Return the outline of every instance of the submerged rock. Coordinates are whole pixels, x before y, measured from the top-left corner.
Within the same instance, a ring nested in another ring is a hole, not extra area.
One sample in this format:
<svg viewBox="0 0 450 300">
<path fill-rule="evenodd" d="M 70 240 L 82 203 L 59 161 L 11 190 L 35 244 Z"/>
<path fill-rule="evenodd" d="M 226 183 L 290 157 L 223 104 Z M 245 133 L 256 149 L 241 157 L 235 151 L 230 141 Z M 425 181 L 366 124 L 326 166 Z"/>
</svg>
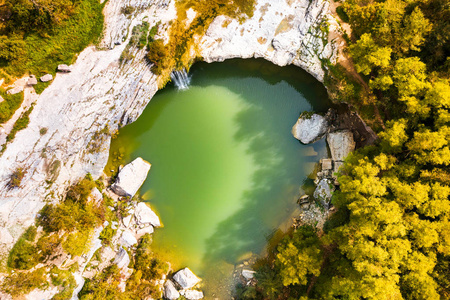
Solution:
<svg viewBox="0 0 450 300">
<path fill-rule="evenodd" d="M 321 179 L 317 185 L 313 195 L 316 199 L 320 201 L 324 206 L 328 207 L 330 201 L 332 196 L 332 193 L 334 189 L 329 179 L 323 178 L 325 179 Z"/>
<path fill-rule="evenodd" d="M 40 77 L 41 82 L 47 82 L 53 80 L 53 76 L 51 74 L 47 74 Z"/>
<path fill-rule="evenodd" d="M 195 290 L 188 290 L 186 291 L 185 292 L 184 297 L 189 300 L 195 300 L 202 299 L 204 297 L 203 292 Z"/>
<path fill-rule="evenodd" d="M 161 225 L 159 218 L 151 209 L 150 207 L 143 202 L 139 202 L 135 210 L 135 214 L 136 220 L 138 224 L 150 224 L 155 227 L 160 227 Z"/>
<path fill-rule="evenodd" d="M 139 189 L 147 177 L 147 175 L 152 165 L 139 157 L 121 169 L 119 173 L 115 183 L 110 188 L 117 194 L 121 196 L 128 197 L 126 196 L 133 197 Z"/>
<path fill-rule="evenodd" d="M 164 285 L 164 298 L 169 299 L 169 300 L 176 299 L 180 297 L 180 294 L 175 287 L 174 283 L 170 280 L 167 280 Z"/>
<path fill-rule="evenodd" d="M 327 140 L 330 150 L 333 161 L 343 161 L 355 148 L 356 143 L 355 143 L 352 132 L 348 130 L 343 131 L 335 132 L 328 134 Z"/>
<path fill-rule="evenodd" d="M 183 289 L 187 289 L 191 288 L 201 281 L 201 279 L 196 276 L 189 268 L 184 268 L 176 273 L 173 278 Z"/>
<path fill-rule="evenodd" d="M 327 132 L 328 126 L 326 118 L 316 114 L 311 115 L 313 116 L 305 115 L 301 115 L 292 129 L 292 133 L 294 137 L 304 144 L 308 144 L 315 141 L 319 139 Z"/>
</svg>

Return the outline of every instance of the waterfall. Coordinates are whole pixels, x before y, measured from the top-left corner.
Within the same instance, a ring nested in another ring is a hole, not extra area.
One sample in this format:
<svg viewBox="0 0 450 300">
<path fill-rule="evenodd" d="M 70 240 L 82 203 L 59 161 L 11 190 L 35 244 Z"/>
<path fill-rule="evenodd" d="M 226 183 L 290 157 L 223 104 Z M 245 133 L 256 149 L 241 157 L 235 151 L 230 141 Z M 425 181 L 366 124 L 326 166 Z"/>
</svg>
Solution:
<svg viewBox="0 0 450 300">
<path fill-rule="evenodd" d="M 183 68 L 182 70 L 174 71 L 170 75 L 172 80 L 177 87 L 177 88 L 181 90 L 188 89 L 190 84 L 190 78 L 187 73 L 185 69 Z"/>
</svg>

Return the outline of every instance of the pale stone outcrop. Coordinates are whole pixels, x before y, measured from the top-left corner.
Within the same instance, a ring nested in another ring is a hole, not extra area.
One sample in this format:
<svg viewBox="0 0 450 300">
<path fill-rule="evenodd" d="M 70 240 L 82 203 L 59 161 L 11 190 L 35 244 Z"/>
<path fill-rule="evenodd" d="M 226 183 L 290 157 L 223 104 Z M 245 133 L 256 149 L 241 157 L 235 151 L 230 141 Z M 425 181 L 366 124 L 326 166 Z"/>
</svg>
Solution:
<svg viewBox="0 0 450 300">
<path fill-rule="evenodd" d="M 98 189 L 97 187 L 94 187 L 91 192 L 89 196 L 89 201 L 91 201 L 96 204 L 100 204 L 103 199 L 103 195 L 102 194 Z"/>
<path fill-rule="evenodd" d="M 133 197 L 146 179 L 149 171 L 152 165 L 139 157 L 121 169 L 114 184 L 110 188 L 117 194 L 121 196 L 128 197 Z"/>
<path fill-rule="evenodd" d="M 299 117 L 295 125 L 293 126 L 292 131 L 293 136 L 304 144 L 308 144 L 317 140 L 321 138 L 327 131 L 327 122 L 326 118 L 317 114 L 310 115 L 303 115 Z"/>
<path fill-rule="evenodd" d="M 12 95 L 17 94 L 23 91 L 24 89 L 24 87 L 22 86 L 18 86 L 16 87 L 15 87 L 11 89 L 7 90 L 7 94 Z"/>
<path fill-rule="evenodd" d="M 136 207 L 135 211 L 135 215 L 137 223 L 140 224 L 150 224 L 155 227 L 160 227 L 161 225 L 159 217 L 152 211 L 150 207 L 143 202 L 140 202 Z"/>
<path fill-rule="evenodd" d="M 147 226 L 143 228 L 139 229 L 136 231 L 136 235 L 140 237 L 141 236 L 145 234 L 151 234 L 155 231 L 154 230 L 153 226 L 149 225 L 151 226 Z"/>
<path fill-rule="evenodd" d="M 332 158 L 335 161 L 343 161 L 355 148 L 356 143 L 355 143 L 352 132 L 348 130 L 330 133 L 329 133 L 327 138 L 328 146 L 329 146 Z"/>
<path fill-rule="evenodd" d="M 27 81 L 27 85 L 32 86 L 32 85 L 36 85 L 38 83 L 36 77 L 33 75 L 31 75 L 29 79 Z"/>
<path fill-rule="evenodd" d="M 158 77 L 152 73 L 145 59 L 146 50 L 131 47 L 130 51 L 134 58 L 125 64 L 119 61 L 131 35 L 130 31 L 145 18 L 151 27 L 161 22 L 159 36 L 166 40 L 170 24 L 177 16 L 175 1 L 109 0 L 104 7 L 105 22 L 103 37 L 99 47 L 88 47 L 78 55 L 76 60 L 70 67 L 71 73 L 57 73 L 50 85 L 39 96 L 31 114 L 28 127 L 19 132 L 0 157 L 0 228 L 8 228 L 14 240 L 18 239 L 23 231 L 32 224 L 37 213 L 49 201 L 57 202 L 65 192 L 67 187 L 89 173 L 96 179 L 100 176 L 108 160 L 110 140 L 109 134 L 103 136 L 100 151 L 89 151 L 92 139 L 108 125 L 110 133 L 136 120 L 158 89 Z M 329 3 L 325 0 L 257 0 L 253 17 L 241 22 L 220 15 L 214 20 L 204 36 L 197 37 L 198 52 L 192 51 L 192 56 L 199 55 L 207 62 L 221 61 L 232 58 L 262 57 L 278 65 L 293 64 L 303 68 L 319 80 L 324 80 L 321 59 L 335 61 L 337 52 L 335 44 L 324 37 L 319 25 L 324 22 L 330 23 L 330 33 L 337 33 L 336 21 L 329 16 Z M 18 167 L 26 168 L 27 172 L 22 180 L 20 188 L 9 190 L 5 188 L 8 176 Z M 129 5 L 135 8 L 132 19 L 121 13 L 121 9 Z M 0 249 L 7 251 L 13 245 L 0 242 Z M 45 135 L 39 134 L 39 129 L 44 127 L 48 129 Z M 58 165 L 56 171 L 48 167 Z"/>
<path fill-rule="evenodd" d="M 125 247 L 130 247 L 134 245 L 138 242 L 134 235 L 134 234 L 127 230 L 125 230 L 122 234 L 120 241 L 120 244 Z"/>
<path fill-rule="evenodd" d="M 186 291 L 185 292 L 184 297 L 189 300 L 195 300 L 202 299 L 204 297 L 203 292 L 195 290 L 188 290 Z"/>
<path fill-rule="evenodd" d="M 46 74 L 42 76 L 41 75 L 40 80 L 43 82 L 47 82 L 53 80 L 53 76 L 50 74 Z"/>
<path fill-rule="evenodd" d="M 196 276 L 189 268 L 184 268 L 176 273 L 173 277 L 173 278 L 183 289 L 187 289 L 191 288 L 201 281 L 201 279 Z"/>
<path fill-rule="evenodd" d="M 114 262 L 118 267 L 120 269 L 128 267 L 130 260 L 129 256 L 126 250 L 121 247 L 114 260 Z"/>
<path fill-rule="evenodd" d="M 174 284 L 171 280 L 166 280 L 165 284 L 164 285 L 164 298 L 171 300 L 176 299 L 180 298 L 180 294 L 177 290 Z"/>
</svg>

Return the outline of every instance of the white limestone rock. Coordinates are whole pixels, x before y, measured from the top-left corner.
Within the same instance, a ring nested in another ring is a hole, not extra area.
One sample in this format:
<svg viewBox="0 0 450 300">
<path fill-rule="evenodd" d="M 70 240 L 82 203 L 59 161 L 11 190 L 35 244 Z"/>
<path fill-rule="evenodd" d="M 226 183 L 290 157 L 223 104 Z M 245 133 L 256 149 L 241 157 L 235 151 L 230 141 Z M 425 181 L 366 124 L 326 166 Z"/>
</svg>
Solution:
<svg viewBox="0 0 450 300">
<path fill-rule="evenodd" d="M 24 89 L 24 87 L 22 86 L 19 86 L 15 87 L 11 89 L 7 90 L 7 94 L 12 95 L 22 92 Z"/>
<path fill-rule="evenodd" d="M 156 213 L 152 211 L 150 207 L 143 202 L 140 202 L 136 207 L 135 211 L 135 215 L 137 223 L 140 224 L 150 224 L 155 227 L 160 227 L 161 225 L 160 220 Z"/>
<path fill-rule="evenodd" d="M 329 132 L 327 139 L 328 145 L 330 149 L 331 155 L 333 160 L 338 161 L 343 161 L 355 148 L 356 143 L 355 143 L 352 132 L 348 130 L 330 133 Z"/>
<path fill-rule="evenodd" d="M 70 67 L 64 64 L 60 64 L 59 66 L 58 64 L 57 70 L 60 72 L 67 73 L 71 72 L 71 71 Z"/>
<path fill-rule="evenodd" d="M 176 299 L 180 298 L 180 294 L 177 290 L 174 284 L 171 280 L 167 280 L 164 285 L 164 298 L 171 300 Z"/>
<path fill-rule="evenodd" d="M 151 234 L 155 231 L 154 230 L 153 226 L 150 225 L 150 226 L 145 227 L 137 230 L 136 233 L 138 237 L 139 235 L 139 237 L 145 234 Z"/>
<path fill-rule="evenodd" d="M 114 260 L 114 262 L 118 267 L 120 269 L 128 267 L 130 260 L 129 256 L 126 250 L 121 247 L 120 248 Z"/>
<path fill-rule="evenodd" d="M 40 77 L 41 82 L 47 82 L 53 80 L 53 78 L 52 74 L 46 74 Z"/>
<path fill-rule="evenodd" d="M 131 214 L 127 216 L 122 219 L 122 222 L 124 226 L 128 228 L 130 225 L 130 223 L 132 219 L 132 215 Z"/>
<path fill-rule="evenodd" d="M 14 240 L 7 228 L 0 228 L 0 243 L 9 244 L 10 244 L 14 242 Z"/>
<path fill-rule="evenodd" d="M 186 299 L 191 300 L 195 300 L 202 299 L 204 297 L 203 292 L 195 290 L 186 290 L 184 296 Z"/>
<path fill-rule="evenodd" d="M 130 163 L 125 166 L 121 169 L 115 182 L 110 188 L 117 194 L 121 196 L 128 197 L 133 197 L 139 189 L 147 177 L 147 175 L 152 165 L 139 157 Z"/>
<path fill-rule="evenodd" d="M 201 279 L 196 276 L 189 268 L 184 268 L 176 273 L 173 278 L 183 289 L 187 289 L 191 288 L 201 281 Z"/>
<path fill-rule="evenodd" d="M 321 179 L 317 185 L 313 195 L 316 199 L 320 201 L 324 206 L 328 207 L 329 203 L 331 199 L 334 188 L 329 179 L 323 178 L 325 179 Z"/>
<path fill-rule="evenodd" d="M 242 275 L 246 280 L 250 280 L 254 278 L 254 275 L 256 272 L 252 270 L 244 269 L 242 271 Z"/>
<path fill-rule="evenodd" d="M 27 82 L 27 85 L 32 86 L 32 85 L 36 85 L 38 83 L 36 77 L 33 75 L 31 75 Z"/>
<path fill-rule="evenodd" d="M 125 230 L 122 234 L 120 241 L 120 244 L 125 247 L 130 247 L 136 244 L 137 244 L 137 240 L 134 235 L 133 233 L 128 230 Z"/>
<path fill-rule="evenodd" d="M 327 121 L 324 117 L 317 114 L 313 114 L 312 116 L 300 116 L 295 124 L 292 129 L 292 133 L 294 137 L 304 144 L 308 144 L 315 141 L 319 139 L 327 132 L 328 126 Z"/>
</svg>

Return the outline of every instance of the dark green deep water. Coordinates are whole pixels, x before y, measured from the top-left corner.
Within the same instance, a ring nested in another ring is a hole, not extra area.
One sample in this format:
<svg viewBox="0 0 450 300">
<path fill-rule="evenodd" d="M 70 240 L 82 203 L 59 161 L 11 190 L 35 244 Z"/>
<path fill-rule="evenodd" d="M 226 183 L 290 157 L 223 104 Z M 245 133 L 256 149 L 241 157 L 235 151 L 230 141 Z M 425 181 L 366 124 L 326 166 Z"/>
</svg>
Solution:
<svg viewBox="0 0 450 300">
<path fill-rule="evenodd" d="M 157 229 L 154 234 L 153 250 L 161 257 L 170 261 L 174 270 L 187 266 L 203 279 L 204 291 L 208 298 L 228 299 L 229 280 L 234 264 L 253 253 L 258 254 L 262 253 L 271 234 L 291 217 L 306 179 L 320 158 L 326 156 L 326 146 L 323 140 L 311 145 L 301 145 L 291 134 L 291 128 L 301 112 L 306 110 L 326 111 L 330 104 L 324 87 L 311 76 L 297 67 L 278 67 L 262 60 L 234 60 L 213 64 L 199 63 L 193 66 L 190 73 L 192 77 L 191 86 L 188 90 L 180 91 L 171 85 L 158 92 L 151 101 L 140 118 L 134 123 L 121 129 L 119 136 L 112 144 L 111 155 L 120 152 L 124 154 L 127 162 L 139 156 L 150 162 L 153 166 L 140 192 L 160 216 L 165 228 Z"/>
</svg>

